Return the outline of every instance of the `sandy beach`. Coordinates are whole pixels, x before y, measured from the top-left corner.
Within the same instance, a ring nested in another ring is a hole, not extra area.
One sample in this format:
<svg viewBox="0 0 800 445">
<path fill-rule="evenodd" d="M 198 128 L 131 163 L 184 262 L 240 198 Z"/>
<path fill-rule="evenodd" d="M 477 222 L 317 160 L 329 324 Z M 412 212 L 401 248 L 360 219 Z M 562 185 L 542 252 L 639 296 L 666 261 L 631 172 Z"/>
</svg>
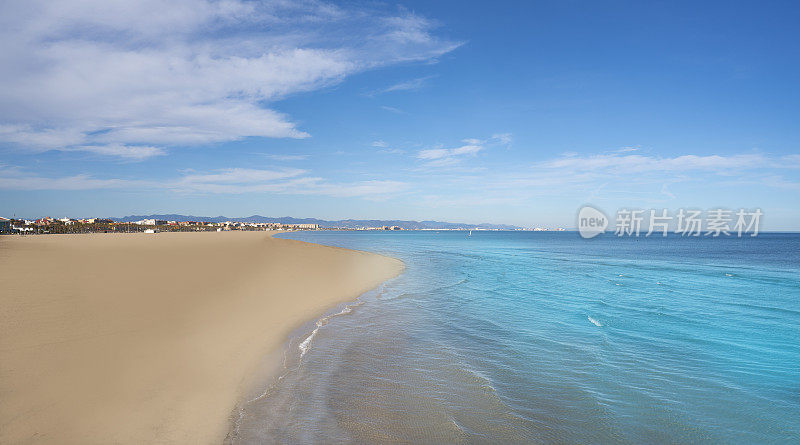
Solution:
<svg viewBox="0 0 800 445">
<path fill-rule="evenodd" d="M 231 412 L 251 384 L 264 359 L 280 350 L 292 330 L 340 302 L 349 301 L 403 271 L 401 261 L 368 253 L 273 238 L 264 232 L 224 232 L 220 233 L 191 233 L 0 236 L 0 443 L 220 443 L 225 437 Z"/>
</svg>

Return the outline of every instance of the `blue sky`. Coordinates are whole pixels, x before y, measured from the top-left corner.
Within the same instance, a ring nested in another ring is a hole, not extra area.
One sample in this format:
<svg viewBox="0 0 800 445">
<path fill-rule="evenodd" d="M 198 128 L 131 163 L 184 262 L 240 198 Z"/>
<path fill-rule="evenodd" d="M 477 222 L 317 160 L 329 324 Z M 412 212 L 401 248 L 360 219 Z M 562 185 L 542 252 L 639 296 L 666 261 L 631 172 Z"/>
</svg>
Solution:
<svg viewBox="0 0 800 445">
<path fill-rule="evenodd" d="M 177 0 L 170 2 L 4 2 L 0 10 L 0 211 L 6 216 L 118 216 L 151 213 L 242 216 L 253 214 L 326 218 L 429 219 L 572 227 L 578 207 L 589 202 L 612 213 L 618 208 L 762 208 L 767 230 L 800 230 L 800 63 L 798 55 L 800 8 L 795 2 L 445 2 L 274 2 Z"/>
</svg>

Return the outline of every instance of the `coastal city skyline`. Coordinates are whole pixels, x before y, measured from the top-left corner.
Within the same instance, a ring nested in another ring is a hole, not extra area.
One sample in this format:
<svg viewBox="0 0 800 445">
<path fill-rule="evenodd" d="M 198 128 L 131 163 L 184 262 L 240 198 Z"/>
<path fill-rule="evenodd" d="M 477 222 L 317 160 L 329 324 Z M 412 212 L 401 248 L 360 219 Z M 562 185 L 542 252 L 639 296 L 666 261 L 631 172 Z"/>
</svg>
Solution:
<svg viewBox="0 0 800 445">
<path fill-rule="evenodd" d="M 679 209 L 675 212 L 665 209 L 620 209 L 611 217 L 591 206 L 583 206 L 578 214 L 574 228 L 535 226 L 522 227 L 513 225 L 484 223 L 476 224 L 429 220 L 422 221 L 404 220 L 360 220 L 356 219 L 326 220 L 315 218 L 273 217 L 258 215 L 237 218 L 171 214 L 132 215 L 121 217 L 71 218 L 67 217 L 57 218 L 50 216 L 39 218 L 7 218 L 0 216 L 0 233 L 42 234 L 53 233 L 78 233 L 159 231 L 262 230 L 396 230 L 471 231 L 562 231 L 575 230 L 584 238 L 590 238 L 605 233 L 612 233 L 617 236 L 667 236 L 671 234 L 692 237 L 702 236 L 725 237 L 759 236 L 763 213 L 760 209 L 750 210 L 709 209 L 705 211 L 696 209 Z"/>
<path fill-rule="evenodd" d="M 764 230 L 800 230 L 800 156 L 795 145 L 800 132 L 794 122 L 800 101 L 794 88 L 798 60 L 785 57 L 780 42 L 797 42 L 797 9 L 782 1 L 760 8 L 743 4 L 693 4 L 689 15 L 681 4 L 544 4 L 523 2 L 488 6 L 447 2 L 406 2 L 402 6 L 357 2 L 344 5 L 321 2 L 179 2 L 154 7 L 146 2 L 69 5 L 49 2 L 6 3 L 1 19 L 2 92 L 0 96 L 0 184 L 4 217 L 79 217 L 172 213 L 203 215 L 289 215 L 300 218 L 429 220 L 573 228 L 577 208 L 588 203 L 612 212 L 620 208 L 762 208 Z"/>
</svg>

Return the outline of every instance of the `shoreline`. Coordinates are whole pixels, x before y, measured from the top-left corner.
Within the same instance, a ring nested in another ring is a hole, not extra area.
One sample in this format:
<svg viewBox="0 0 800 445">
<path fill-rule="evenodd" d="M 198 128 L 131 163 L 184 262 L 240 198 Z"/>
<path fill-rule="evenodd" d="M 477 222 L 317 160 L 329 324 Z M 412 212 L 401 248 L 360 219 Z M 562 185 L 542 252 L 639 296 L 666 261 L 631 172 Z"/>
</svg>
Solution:
<svg viewBox="0 0 800 445">
<path fill-rule="evenodd" d="M 289 333 L 282 347 L 271 351 L 263 361 L 262 365 L 251 380 L 250 388 L 246 390 L 229 417 L 229 429 L 224 441 L 225 444 L 238 443 L 238 435 L 242 420 L 249 405 L 265 398 L 279 385 L 282 379 L 298 369 L 305 355 L 313 346 L 313 340 L 320 329 L 326 326 L 332 318 L 351 313 L 354 309 L 368 302 L 362 298 L 376 294 L 380 294 L 385 284 L 398 277 L 396 276 L 359 295 L 355 299 L 345 302 L 341 302 L 327 309 L 315 318 L 307 320 Z"/>
<path fill-rule="evenodd" d="M 283 367 L 282 356 L 291 345 L 291 334 L 403 272 L 404 265 L 397 259 L 369 253 L 273 237 L 267 232 L 54 235 L 0 239 L 0 277 L 8 286 L 8 295 L 2 297 L 0 353 L 0 431 L 0 442 L 70 443 L 223 442 L 230 431 L 231 416 L 258 385 L 277 377 Z"/>
</svg>

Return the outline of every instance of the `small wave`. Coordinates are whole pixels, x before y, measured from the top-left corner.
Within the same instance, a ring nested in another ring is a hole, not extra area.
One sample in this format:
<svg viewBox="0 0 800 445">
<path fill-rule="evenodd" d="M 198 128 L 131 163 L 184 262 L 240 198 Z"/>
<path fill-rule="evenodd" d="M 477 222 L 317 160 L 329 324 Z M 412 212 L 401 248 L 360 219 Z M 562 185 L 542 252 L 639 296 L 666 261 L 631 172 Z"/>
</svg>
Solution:
<svg viewBox="0 0 800 445">
<path fill-rule="evenodd" d="M 352 312 L 352 307 L 363 304 L 359 302 L 351 306 L 345 306 L 341 311 L 324 317 L 318 320 L 315 325 L 316 327 L 306 339 L 297 346 L 301 352 L 300 356 L 301 358 L 305 355 L 308 350 L 313 339 L 316 335 L 321 327 L 327 324 L 330 319 L 337 316 L 348 314 Z"/>
<path fill-rule="evenodd" d="M 269 385 L 258 395 L 248 400 L 246 400 L 238 405 L 236 419 L 233 420 L 233 426 L 229 433 L 225 443 L 230 443 L 229 439 L 237 437 L 244 419 L 246 406 L 264 398 L 285 378 L 290 368 L 287 363 L 289 350 L 287 348 L 283 354 L 283 372 L 277 376 L 274 382 Z M 318 320 L 315 324 L 315 329 L 298 346 L 301 358 L 305 355 L 309 348 L 312 341 L 322 326 L 326 325 L 331 318 L 336 316 L 348 314 L 352 312 L 353 308 L 362 305 L 364 302 L 360 300 L 344 307 L 341 311 L 324 317 Z"/>
<path fill-rule="evenodd" d="M 588 321 L 589 321 L 596 326 L 601 327 L 603 326 L 603 324 L 597 320 L 590 316 L 587 316 Z"/>
<path fill-rule="evenodd" d="M 316 335 L 318 331 L 321 326 L 318 320 L 317 326 L 307 338 L 302 342 L 298 346 L 301 352 L 300 356 L 303 357 L 307 352 L 311 342 Z"/>
</svg>

